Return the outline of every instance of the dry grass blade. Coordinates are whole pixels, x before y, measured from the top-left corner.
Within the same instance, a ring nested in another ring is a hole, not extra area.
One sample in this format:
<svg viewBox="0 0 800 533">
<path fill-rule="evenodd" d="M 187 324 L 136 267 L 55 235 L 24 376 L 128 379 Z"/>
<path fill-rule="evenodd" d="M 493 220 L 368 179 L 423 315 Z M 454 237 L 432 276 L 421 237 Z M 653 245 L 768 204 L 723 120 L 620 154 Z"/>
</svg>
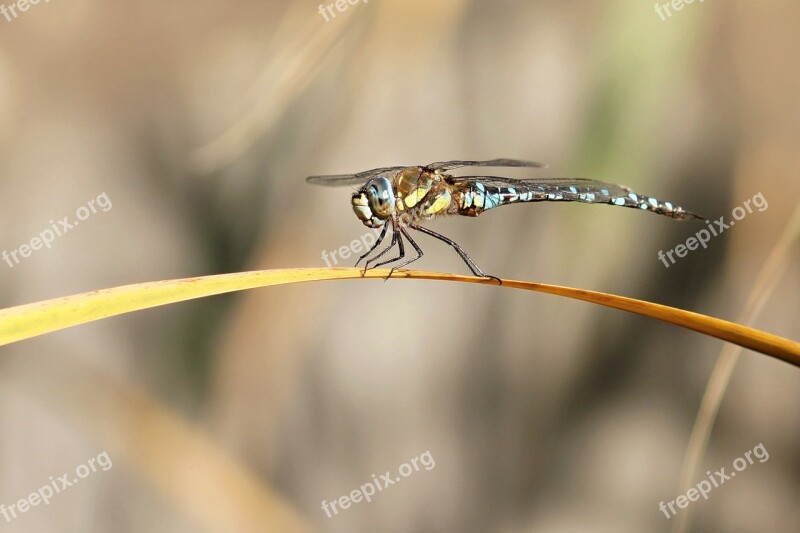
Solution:
<svg viewBox="0 0 800 533">
<path fill-rule="evenodd" d="M 0 346 L 68 327 L 134 311 L 207 296 L 260 287 L 315 281 L 370 278 L 381 279 L 388 275 L 388 270 L 372 270 L 363 275 L 361 270 L 353 268 L 305 268 L 247 272 L 136 284 L 85 293 L 11 308 L 0 311 Z M 796 366 L 800 366 L 800 343 L 738 324 L 700 314 L 666 306 L 600 292 L 546 284 L 503 279 L 503 287 L 543 292 L 590 302 L 631 312 L 697 331 L 780 359 Z M 394 278 L 423 279 L 497 285 L 492 279 L 422 271 L 396 271 Z"/>
<path fill-rule="evenodd" d="M 692 431 L 684 458 L 679 485 L 679 492 L 684 493 L 694 482 L 702 459 L 705 453 L 718 412 L 742 350 L 736 345 L 725 345 L 722 349 L 708 382 Z M 751 323 L 756 320 L 789 265 L 790 253 L 800 239 L 800 207 L 798 207 L 786 229 L 776 243 L 757 277 L 756 282 L 738 319 L 741 323 Z M 672 527 L 672 533 L 686 533 L 690 527 L 694 508 L 690 507 L 675 517 Z"/>
</svg>

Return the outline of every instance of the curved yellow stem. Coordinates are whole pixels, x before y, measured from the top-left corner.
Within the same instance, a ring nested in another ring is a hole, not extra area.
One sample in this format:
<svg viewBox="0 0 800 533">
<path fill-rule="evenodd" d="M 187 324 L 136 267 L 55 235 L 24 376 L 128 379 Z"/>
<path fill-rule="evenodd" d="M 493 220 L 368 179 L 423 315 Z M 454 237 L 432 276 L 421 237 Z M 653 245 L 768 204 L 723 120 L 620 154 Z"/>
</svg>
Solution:
<svg viewBox="0 0 800 533">
<path fill-rule="evenodd" d="M 260 287 L 316 281 L 370 278 L 385 278 L 390 271 L 384 269 L 368 271 L 365 275 L 358 268 L 297 268 L 246 272 L 143 283 L 89 292 L 10 308 L 0 311 L 0 346 L 73 326 L 134 311 L 202 297 Z M 800 366 L 800 343 L 755 329 L 724 320 L 667 306 L 600 292 L 546 284 L 514 280 L 503 280 L 502 287 L 542 292 L 585 301 L 642 315 L 696 331 L 775 357 L 796 366 Z M 433 272 L 409 271 L 394 271 L 393 279 L 423 279 L 497 285 L 493 279 Z"/>
</svg>

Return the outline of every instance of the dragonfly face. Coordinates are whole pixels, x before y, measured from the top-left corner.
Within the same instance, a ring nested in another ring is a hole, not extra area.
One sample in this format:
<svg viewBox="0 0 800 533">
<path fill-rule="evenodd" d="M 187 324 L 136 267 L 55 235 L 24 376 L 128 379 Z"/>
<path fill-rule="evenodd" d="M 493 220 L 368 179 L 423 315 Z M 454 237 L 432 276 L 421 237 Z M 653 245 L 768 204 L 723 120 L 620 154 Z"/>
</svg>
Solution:
<svg viewBox="0 0 800 533">
<path fill-rule="evenodd" d="M 353 194 L 351 201 L 353 209 L 356 215 L 367 227 L 378 228 L 385 225 L 395 212 L 396 208 L 396 198 L 390 180 L 385 177 L 378 177 L 370 180 L 357 192 Z"/>
</svg>

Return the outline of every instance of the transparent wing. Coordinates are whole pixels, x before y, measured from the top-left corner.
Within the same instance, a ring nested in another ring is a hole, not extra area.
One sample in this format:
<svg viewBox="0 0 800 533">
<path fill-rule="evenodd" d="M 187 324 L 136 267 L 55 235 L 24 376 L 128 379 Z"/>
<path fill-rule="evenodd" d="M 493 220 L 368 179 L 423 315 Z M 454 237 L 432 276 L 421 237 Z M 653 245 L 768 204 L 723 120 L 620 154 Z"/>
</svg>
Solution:
<svg viewBox="0 0 800 533">
<path fill-rule="evenodd" d="M 384 174 L 395 173 L 407 167 L 395 166 L 378 168 L 355 174 L 312 176 L 306 178 L 306 182 L 313 184 L 328 186 L 358 185 L 372 178 Z M 538 168 L 547 166 L 542 163 L 511 159 L 496 159 L 482 161 L 460 160 L 433 163 L 424 167 L 429 170 L 449 170 L 466 167 L 531 167 Z"/>
<path fill-rule="evenodd" d="M 450 170 L 465 167 L 532 167 L 537 168 L 546 167 L 544 163 L 512 159 L 496 159 L 492 160 L 477 161 L 463 160 L 457 160 L 442 162 L 438 162 L 427 165 L 426 168 L 432 170 Z"/>
<path fill-rule="evenodd" d="M 337 186 L 354 185 L 363 183 L 374 177 L 384 174 L 393 174 L 405 168 L 401 166 L 395 166 L 393 167 L 383 167 L 370 170 L 355 174 L 328 175 L 316 176 L 311 176 L 306 178 L 306 182 L 308 183 L 326 186 Z"/>
</svg>

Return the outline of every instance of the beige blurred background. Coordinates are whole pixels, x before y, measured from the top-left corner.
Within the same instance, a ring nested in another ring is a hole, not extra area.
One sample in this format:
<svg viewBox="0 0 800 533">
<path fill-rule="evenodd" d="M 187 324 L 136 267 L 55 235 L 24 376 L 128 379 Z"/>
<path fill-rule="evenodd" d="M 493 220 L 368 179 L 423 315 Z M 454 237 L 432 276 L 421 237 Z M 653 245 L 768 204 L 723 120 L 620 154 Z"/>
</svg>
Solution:
<svg viewBox="0 0 800 533">
<path fill-rule="evenodd" d="M 451 159 L 526 158 L 550 163 L 541 176 L 581 176 L 621 183 L 717 219 L 760 191 L 770 204 L 666 270 L 657 257 L 703 226 L 606 206 L 535 204 L 434 223 L 433 228 L 457 240 L 490 274 L 618 293 L 730 319 L 739 317 L 763 264 L 791 219 L 800 198 L 799 5 L 789 0 L 694 2 L 662 21 L 651 2 L 620 0 L 551 2 L 378 0 L 353 5 L 326 23 L 313 1 L 40 2 L 0 26 L 0 250 L 13 250 L 104 192 L 114 207 L 95 214 L 12 268 L 0 261 L 2 307 L 129 283 L 253 269 L 324 266 L 321 255 L 366 233 L 349 207 L 349 190 L 306 186 L 304 176 Z M 679 471 L 703 392 L 722 344 L 698 334 L 609 309 L 550 296 L 460 284 L 396 280 L 297 285 L 204 299 L 118 317 L 6 346 L 0 355 L 0 500 L 6 507 L 105 451 L 113 464 L 14 519 L 0 519 L 3 531 L 597 531 L 620 532 L 670 531 L 657 503 L 679 496 Z M 731 380 L 697 480 L 763 442 L 770 455 L 692 506 L 692 531 L 779 532 L 800 530 L 799 371 L 786 364 L 745 351 Z M 800 339 L 800 257 L 796 246 L 786 251 L 789 265 L 753 326 Z M 429 450 L 437 465 L 414 475 L 329 519 L 320 506 Z M 415 267 L 467 273 L 452 249 L 422 236 L 426 256 Z"/>
</svg>

